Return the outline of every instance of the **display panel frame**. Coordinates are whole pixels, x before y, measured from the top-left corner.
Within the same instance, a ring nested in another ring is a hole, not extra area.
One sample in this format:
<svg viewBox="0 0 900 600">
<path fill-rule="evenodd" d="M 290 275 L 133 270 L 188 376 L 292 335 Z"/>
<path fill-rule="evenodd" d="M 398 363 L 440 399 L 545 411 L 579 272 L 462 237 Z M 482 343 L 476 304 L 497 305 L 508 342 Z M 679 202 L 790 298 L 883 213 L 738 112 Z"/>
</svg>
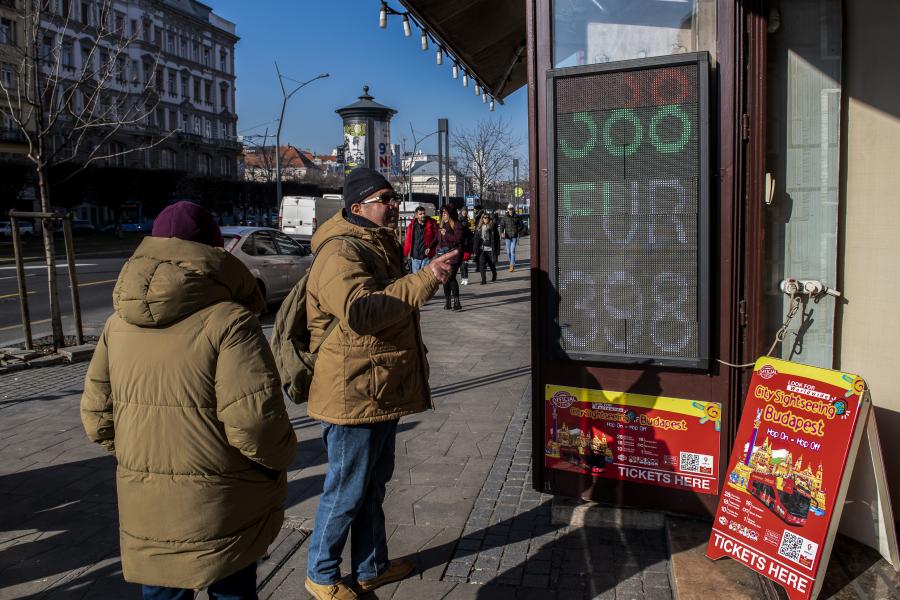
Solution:
<svg viewBox="0 0 900 600">
<path fill-rule="evenodd" d="M 548 109 L 547 130 L 547 179 L 549 271 L 549 293 L 546 300 L 549 311 L 547 322 L 550 350 L 555 356 L 575 361 L 632 365 L 648 365 L 707 370 L 710 364 L 711 298 L 711 277 L 710 230 L 711 214 L 710 189 L 709 54 L 704 51 L 700 52 L 547 70 L 547 105 Z M 697 228 L 696 271 L 697 351 L 695 357 L 688 357 L 566 349 L 562 343 L 563 333 L 560 321 L 559 274 L 559 200 L 557 186 L 557 145 L 558 125 L 556 85 L 559 80 L 604 74 L 636 72 L 695 64 L 697 71 L 697 177 L 698 181 L 696 224 Z"/>
</svg>

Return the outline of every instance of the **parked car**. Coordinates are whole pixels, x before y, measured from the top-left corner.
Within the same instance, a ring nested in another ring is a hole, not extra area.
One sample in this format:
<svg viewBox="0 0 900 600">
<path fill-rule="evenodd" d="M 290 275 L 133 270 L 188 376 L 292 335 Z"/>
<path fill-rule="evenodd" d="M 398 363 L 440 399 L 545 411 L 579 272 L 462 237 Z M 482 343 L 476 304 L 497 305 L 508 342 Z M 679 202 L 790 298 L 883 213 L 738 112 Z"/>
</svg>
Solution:
<svg viewBox="0 0 900 600">
<path fill-rule="evenodd" d="M 296 283 L 307 271 L 312 261 L 312 256 L 308 249 L 282 232 L 272 228 L 232 226 L 221 228 L 226 250 L 241 260 L 256 278 L 259 287 L 267 303 L 271 304 L 284 298 Z"/>
<path fill-rule="evenodd" d="M 24 236 L 32 236 L 35 234 L 33 225 L 29 222 L 20 220 L 18 222 L 20 234 Z M 12 224 L 8 221 L 2 221 L 0 224 L 0 235 L 8 237 L 12 237 Z"/>
<path fill-rule="evenodd" d="M 96 227 L 88 220 L 76 220 L 78 219 L 72 221 L 72 229 L 73 233 L 91 233 L 96 231 Z"/>
</svg>

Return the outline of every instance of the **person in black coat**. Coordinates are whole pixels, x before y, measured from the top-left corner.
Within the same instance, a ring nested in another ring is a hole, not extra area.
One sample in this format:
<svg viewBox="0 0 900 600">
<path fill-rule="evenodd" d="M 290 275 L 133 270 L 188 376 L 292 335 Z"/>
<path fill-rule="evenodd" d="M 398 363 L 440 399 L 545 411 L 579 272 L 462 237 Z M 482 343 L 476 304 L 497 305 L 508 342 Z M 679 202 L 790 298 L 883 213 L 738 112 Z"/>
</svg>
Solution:
<svg viewBox="0 0 900 600">
<path fill-rule="evenodd" d="M 477 223 L 473 237 L 472 253 L 477 262 L 478 270 L 481 275 L 481 285 L 486 284 L 486 267 L 489 267 L 492 273 L 492 281 L 496 281 L 497 274 L 496 267 L 496 259 L 499 253 L 500 245 L 500 239 L 498 229 L 487 212 L 483 212 L 481 218 Z"/>
</svg>

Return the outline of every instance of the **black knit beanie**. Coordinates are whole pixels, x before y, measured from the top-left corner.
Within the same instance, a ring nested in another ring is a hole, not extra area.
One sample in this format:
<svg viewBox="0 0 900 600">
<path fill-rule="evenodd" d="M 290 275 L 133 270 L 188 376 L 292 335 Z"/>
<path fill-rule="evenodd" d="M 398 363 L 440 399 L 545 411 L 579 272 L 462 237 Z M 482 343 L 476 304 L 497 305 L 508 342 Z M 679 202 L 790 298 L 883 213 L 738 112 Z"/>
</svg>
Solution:
<svg viewBox="0 0 900 600">
<path fill-rule="evenodd" d="M 343 190 L 343 197 L 346 209 L 349 211 L 351 206 L 364 200 L 380 189 L 388 188 L 393 189 L 391 185 L 383 175 L 372 169 L 364 167 L 358 167 L 352 171 L 345 179 Z"/>
</svg>

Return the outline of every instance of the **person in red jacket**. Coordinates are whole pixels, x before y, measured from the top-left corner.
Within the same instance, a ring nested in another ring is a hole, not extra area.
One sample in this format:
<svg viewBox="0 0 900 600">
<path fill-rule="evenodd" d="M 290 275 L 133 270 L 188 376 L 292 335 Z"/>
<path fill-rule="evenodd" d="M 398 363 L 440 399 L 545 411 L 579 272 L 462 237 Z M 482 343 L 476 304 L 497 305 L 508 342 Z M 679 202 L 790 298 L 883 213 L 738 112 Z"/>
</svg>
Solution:
<svg viewBox="0 0 900 600">
<path fill-rule="evenodd" d="M 434 255 L 435 248 L 438 242 L 437 227 L 433 219 L 427 218 L 425 208 L 419 205 L 415 210 L 415 219 L 411 221 L 406 230 L 404 246 L 404 256 L 411 258 L 411 273 L 415 273 L 428 264 Z"/>
</svg>

